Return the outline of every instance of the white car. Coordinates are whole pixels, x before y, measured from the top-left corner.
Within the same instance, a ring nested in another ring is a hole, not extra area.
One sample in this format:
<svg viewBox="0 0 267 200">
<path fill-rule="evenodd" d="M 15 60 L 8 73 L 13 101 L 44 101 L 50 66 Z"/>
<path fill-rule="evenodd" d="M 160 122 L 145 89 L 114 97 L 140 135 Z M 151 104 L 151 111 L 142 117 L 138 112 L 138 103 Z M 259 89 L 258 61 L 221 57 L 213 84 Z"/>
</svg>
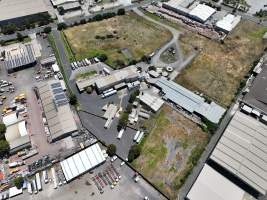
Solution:
<svg viewBox="0 0 267 200">
<path fill-rule="evenodd" d="M 121 166 L 123 166 L 125 163 L 123 160 L 120 165 Z"/>
<path fill-rule="evenodd" d="M 111 162 L 114 162 L 118 157 L 115 155 L 111 158 Z"/>
</svg>

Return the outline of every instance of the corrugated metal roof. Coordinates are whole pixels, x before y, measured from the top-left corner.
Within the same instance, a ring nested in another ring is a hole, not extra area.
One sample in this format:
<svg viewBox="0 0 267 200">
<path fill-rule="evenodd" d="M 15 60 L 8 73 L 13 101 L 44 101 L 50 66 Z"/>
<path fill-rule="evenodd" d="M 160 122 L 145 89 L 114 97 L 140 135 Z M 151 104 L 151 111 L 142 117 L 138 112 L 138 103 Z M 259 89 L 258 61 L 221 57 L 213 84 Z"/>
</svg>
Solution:
<svg viewBox="0 0 267 200">
<path fill-rule="evenodd" d="M 209 105 L 205 100 L 205 99 L 201 97 L 181 86 L 172 81 L 169 81 L 165 79 L 159 79 L 155 84 L 159 87 L 160 87 L 166 98 L 170 100 L 189 112 L 194 113 L 194 112 L 199 114 L 206 118 L 210 121 L 214 123 L 218 123 L 225 111 L 225 109 L 213 102 L 212 101 Z"/>
<path fill-rule="evenodd" d="M 218 143 L 211 156 L 212 161 L 213 160 L 240 178 L 246 182 L 260 193 L 265 194 L 267 190 L 267 126 L 260 122 L 250 116 L 238 111 L 234 116 Z"/>
</svg>

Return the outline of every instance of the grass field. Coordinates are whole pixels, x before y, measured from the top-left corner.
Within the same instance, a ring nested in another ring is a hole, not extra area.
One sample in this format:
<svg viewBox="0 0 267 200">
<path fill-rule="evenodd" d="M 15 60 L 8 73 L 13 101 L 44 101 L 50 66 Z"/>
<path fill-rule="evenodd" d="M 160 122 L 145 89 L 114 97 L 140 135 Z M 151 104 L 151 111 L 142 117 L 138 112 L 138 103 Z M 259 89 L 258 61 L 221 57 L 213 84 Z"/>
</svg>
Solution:
<svg viewBox="0 0 267 200">
<path fill-rule="evenodd" d="M 107 63 L 115 67 L 119 62 L 123 62 L 124 64 L 128 64 L 130 60 L 140 60 L 144 55 L 148 55 L 171 39 L 171 33 L 164 29 L 132 13 L 128 13 L 127 15 L 114 17 L 109 19 L 98 22 L 93 22 L 67 29 L 64 32 L 76 57 L 78 60 L 87 57 L 92 57 L 101 54 L 106 54 L 108 57 Z"/>
<path fill-rule="evenodd" d="M 158 116 L 148 121 L 145 125 L 151 129 L 149 135 L 142 142 L 142 152 L 139 158 L 133 162 L 134 166 L 163 192 L 172 199 L 176 199 L 178 191 L 190 173 L 194 165 L 196 164 L 199 157 L 203 151 L 209 139 L 208 134 L 204 132 L 194 123 L 181 115 L 168 106 L 164 106 L 162 110 Z"/>
<path fill-rule="evenodd" d="M 238 26 L 225 40 L 224 44 L 210 40 L 194 33 L 185 30 L 183 35 L 180 39 L 183 44 L 189 44 L 197 48 L 201 51 L 199 55 L 190 66 L 186 68 L 177 78 L 177 82 L 189 89 L 193 91 L 197 90 L 197 91 L 202 92 L 223 106 L 229 106 L 237 91 L 240 83 L 251 68 L 254 61 L 260 57 L 266 45 L 261 38 L 267 29 L 249 21 L 242 21 Z M 188 52 L 188 47 L 183 51 Z"/>
</svg>

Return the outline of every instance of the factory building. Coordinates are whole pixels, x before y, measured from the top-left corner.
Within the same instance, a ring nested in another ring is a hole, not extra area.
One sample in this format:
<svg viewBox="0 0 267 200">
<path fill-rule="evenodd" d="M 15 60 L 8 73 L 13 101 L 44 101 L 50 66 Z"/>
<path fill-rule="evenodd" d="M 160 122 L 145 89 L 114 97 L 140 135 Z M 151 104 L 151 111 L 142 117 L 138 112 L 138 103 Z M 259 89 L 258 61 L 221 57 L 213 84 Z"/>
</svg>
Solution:
<svg viewBox="0 0 267 200">
<path fill-rule="evenodd" d="M 34 51 L 32 44 L 28 43 L 24 44 L 19 43 L 17 44 L 10 45 L 6 47 L 2 47 L 0 50 L 1 52 L 3 51 L 5 52 L 5 56 L 4 65 L 8 73 L 16 72 L 17 71 L 30 67 L 34 66 L 36 63 L 36 59 Z"/>
<path fill-rule="evenodd" d="M 217 29 L 226 33 L 228 33 L 232 31 L 238 24 L 241 20 L 241 16 L 237 16 L 230 14 L 228 14 L 225 16 L 220 20 L 216 22 L 216 27 L 215 25 L 216 29 Z"/>
<path fill-rule="evenodd" d="M 37 89 L 38 95 L 42 103 L 44 115 L 48 124 L 50 142 L 53 142 L 68 136 L 72 133 L 77 131 L 78 129 L 74 118 L 73 113 L 70 107 L 69 102 L 66 96 L 60 81 L 51 81 L 47 82 L 42 82 L 37 85 Z"/>
<path fill-rule="evenodd" d="M 192 114 L 194 114 L 203 118 L 205 118 L 211 122 L 216 124 L 219 123 L 219 122 L 225 111 L 226 110 L 222 107 L 213 102 L 208 103 L 204 98 L 194 93 L 179 85 L 172 81 L 170 81 L 162 78 L 158 80 L 157 80 L 155 84 L 155 86 L 159 88 L 161 91 L 163 95 L 163 99 L 165 99 L 175 104 L 179 107 L 187 111 Z"/>
<path fill-rule="evenodd" d="M 48 13 L 48 11 L 47 7 L 43 1 L 44 0 L 1 0 L 0 3 L 0 25 L 6 25 L 10 23 L 17 24 L 24 22 L 29 19 L 34 18 L 39 14 Z"/>
</svg>

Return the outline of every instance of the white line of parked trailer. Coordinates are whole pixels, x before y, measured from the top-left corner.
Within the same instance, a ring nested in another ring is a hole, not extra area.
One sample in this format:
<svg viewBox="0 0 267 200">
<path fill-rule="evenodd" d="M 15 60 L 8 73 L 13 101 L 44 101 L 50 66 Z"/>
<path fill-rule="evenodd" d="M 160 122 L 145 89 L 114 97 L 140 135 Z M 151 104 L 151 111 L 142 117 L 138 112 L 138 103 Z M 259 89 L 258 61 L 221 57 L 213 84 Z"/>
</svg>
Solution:
<svg viewBox="0 0 267 200">
<path fill-rule="evenodd" d="M 122 137 L 125 130 L 126 129 L 121 129 L 119 132 L 118 137 L 117 135 L 117 139 L 121 139 L 121 137 Z"/>
<path fill-rule="evenodd" d="M 144 136 L 144 132 L 143 131 L 141 132 L 142 131 L 137 131 L 133 139 L 137 144 L 140 143 Z"/>
</svg>

